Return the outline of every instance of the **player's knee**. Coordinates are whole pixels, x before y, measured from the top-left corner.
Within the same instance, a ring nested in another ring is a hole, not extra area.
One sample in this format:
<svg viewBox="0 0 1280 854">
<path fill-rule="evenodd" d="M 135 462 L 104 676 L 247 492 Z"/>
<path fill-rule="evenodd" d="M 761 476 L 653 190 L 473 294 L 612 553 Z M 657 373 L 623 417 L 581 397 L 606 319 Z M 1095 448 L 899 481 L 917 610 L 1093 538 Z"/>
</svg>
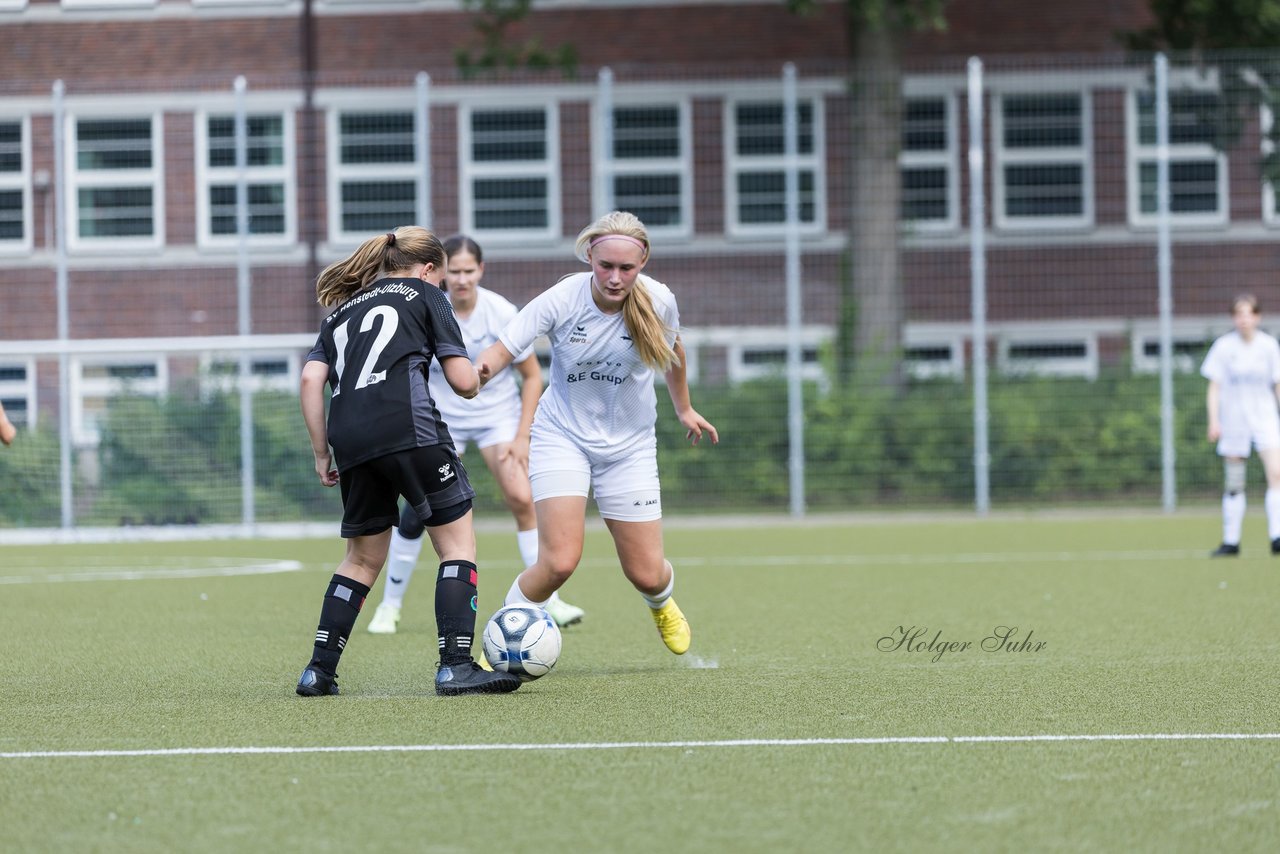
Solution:
<svg viewBox="0 0 1280 854">
<path fill-rule="evenodd" d="M 575 570 L 579 561 L 580 555 L 564 554 L 557 555 L 553 552 L 546 555 L 546 559 L 539 561 L 547 575 L 558 585 L 562 584 L 568 580 Z"/>
<path fill-rule="evenodd" d="M 1224 490 L 1229 495 L 1235 495 L 1244 491 L 1246 483 L 1246 464 L 1244 460 L 1225 460 L 1224 465 Z"/>
<path fill-rule="evenodd" d="M 407 540 L 418 540 L 423 534 L 426 527 L 414 508 L 406 506 L 402 512 L 398 529 L 399 534 Z"/>
</svg>

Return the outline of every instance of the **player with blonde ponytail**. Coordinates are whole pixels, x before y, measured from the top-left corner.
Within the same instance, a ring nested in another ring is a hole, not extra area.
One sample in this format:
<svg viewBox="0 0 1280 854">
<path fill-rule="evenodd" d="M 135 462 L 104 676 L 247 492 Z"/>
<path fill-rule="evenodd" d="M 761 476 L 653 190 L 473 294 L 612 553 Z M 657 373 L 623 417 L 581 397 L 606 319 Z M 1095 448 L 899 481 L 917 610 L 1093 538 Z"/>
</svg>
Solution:
<svg viewBox="0 0 1280 854">
<path fill-rule="evenodd" d="M 694 445 L 706 432 L 718 444 L 717 429 L 692 407 L 679 334 L 679 314 L 675 298 L 668 286 L 641 273 L 650 258 L 650 242 L 644 225 L 631 213 L 615 211 L 600 218 L 578 234 L 576 255 L 592 268 L 587 272 L 569 275 L 528 303 L 475 361 L 483 384 L 544 335 L 551 341 L 552 357 L 549 386 L 539 402 L 532 425 L 529 470 L 539 533 L 538 560 L 516 578 L 505 604 L 544 604 L 574 572 L 582 556 L 587 498 L 592 492 L 611 535 L 624 573 L 649 606 L 663 642 L 673 653 L 682 654 L 690 647 L 692 630 L 672 596 L 675 573 L 663 550 L 660 490 L 656 457 L 656 372 L 663 372 L 674 409 Z"/>
</svg>

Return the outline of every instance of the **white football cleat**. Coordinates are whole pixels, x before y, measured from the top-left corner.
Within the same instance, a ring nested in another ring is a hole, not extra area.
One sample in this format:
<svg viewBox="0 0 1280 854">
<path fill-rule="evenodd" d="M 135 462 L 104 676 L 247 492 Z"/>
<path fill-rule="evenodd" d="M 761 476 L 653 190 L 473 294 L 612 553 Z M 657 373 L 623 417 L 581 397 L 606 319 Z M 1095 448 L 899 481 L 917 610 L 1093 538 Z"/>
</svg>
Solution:
<svg viewBox="0 0 1280 854">
<path fill-rule="evenodd" d="M 401 613 L 401 608 L 394 604 L 383 602 L 377 608 L 368 626 L 368 632 L 376 634 L 395 634 Z"/>
<path fill-rule="evenodd" d="M 581 622 L 586 612 L 581 608 L 565 602 L 557 596 L 553 596 L 545 605 L 544 609 L 556 624 L 560 627 L 570 626 Z"/>
</svg>

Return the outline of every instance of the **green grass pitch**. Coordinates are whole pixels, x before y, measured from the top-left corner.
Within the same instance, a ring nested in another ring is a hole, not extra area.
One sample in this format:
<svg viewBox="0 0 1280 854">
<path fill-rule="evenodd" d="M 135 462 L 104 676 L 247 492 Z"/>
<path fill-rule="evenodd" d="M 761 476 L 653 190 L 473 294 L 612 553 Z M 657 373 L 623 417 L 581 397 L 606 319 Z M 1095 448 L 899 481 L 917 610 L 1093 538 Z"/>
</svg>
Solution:
<svg viewBox="0 0 1280 854">
<path fill-rule="evenodd" d="M 585 561 L 563 593 L 589 615 L 569 630 L 554 673 L 507 696 L 444 698 L 434 696 L 433 562 L 424 556 L 396 636 L 372 636 L 363 630 L 381 591 L 376 588 L 342 660 L 340 698 L 301 699 L 292 688 L 307 659 L 324 588 L 341 549 L 337 539 L 180 542 L 0 548 L 0 798 L 4 819 L 0 847 L 9 851 L 880 851 L 1267 851 L 1280 837 L 1280 559 L 1268 555 L 1262 518 L 1250 515 L 1242 558 L 1210 561 L 1219 523 L 1212 513 L 956 517 L 669 524 L 666 547 L 677 568 L 677 598 L 694 627 L 693 648 L 681 658 L 664 650 L 642 602 L 621 576 L 605 532 L 591 525 Z M 480 534 L 481 622 L 497 607 L 516 571 L 514 536 L 497 524 Z"/>
</svg>

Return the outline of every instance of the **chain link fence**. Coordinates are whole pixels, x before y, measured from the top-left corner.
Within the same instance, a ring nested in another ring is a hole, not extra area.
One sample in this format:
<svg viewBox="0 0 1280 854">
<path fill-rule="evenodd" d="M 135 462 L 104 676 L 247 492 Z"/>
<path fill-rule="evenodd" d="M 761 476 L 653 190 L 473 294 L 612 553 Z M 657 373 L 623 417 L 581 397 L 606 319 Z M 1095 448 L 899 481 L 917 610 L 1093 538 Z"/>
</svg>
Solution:
<svg viewBox="0 0 1280 854">
<path fill-rule="evenodd" d="M 575 234 L 604 210 L 631 209 L 647 223 L 655 250 L 647 271 L 677 293 L 695 405 L 721 429 L 721 446 L 689 448 L 662 394 L 658 430 L 665 505 L 674 512 L 831 511 L 1102 502 L 1167 507 L 1217 496 L 1221 475 L 1204 434 L 1204 383 L 1195 372 L 1209 341 L 1228 330 L 1231 297 L 1245 290 L 1274 306 L 1280 215 L 1266 175 L 1274 129 L 1259 58 L 1170 59 L 1161 89 L 1153 56 L 1113 61 L 1057 57 L 933 60 L 927 69 L 852 80 L 847 67 L 620 66 L 570 80 L 550 73 L 431 78 L 424 74 L 322 75 L 310 89 L 290 78 L 119 81 L 85 90 L 50 81 L 8 81 L 0 100 L 0 398 L 21 435 L 0 457 L 0 526 L 14 529 L 332 521 L 339 497 L 317 485 L 296 401 L 297 377 L 322 315 L 314 300 L 315 274 L 369 236 L 409 222 L 473 236 L 485 250 L 485 285 L 520 305 L 580 265 L 571 254 Z M 481 513 L 506 513 L 483 465 L 472 464 Z"/>
</svg>

